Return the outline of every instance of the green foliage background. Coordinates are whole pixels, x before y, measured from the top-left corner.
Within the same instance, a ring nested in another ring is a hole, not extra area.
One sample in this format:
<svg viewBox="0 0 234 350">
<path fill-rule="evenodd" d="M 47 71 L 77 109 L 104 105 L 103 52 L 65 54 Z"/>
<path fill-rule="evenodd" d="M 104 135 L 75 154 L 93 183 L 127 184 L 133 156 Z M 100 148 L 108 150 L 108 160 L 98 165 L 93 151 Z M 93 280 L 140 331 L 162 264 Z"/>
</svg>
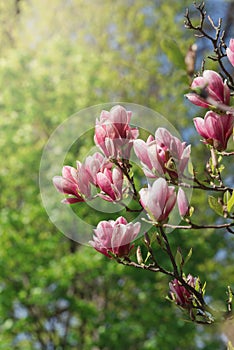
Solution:
<svg viewBox="0 0 234 350">
<path fill-rule="evenodd" d="M 38 176 L 42 150 L 54 129 L 68 117 L 80 109 L 105 102 L 122 101 L 131 102 L 147 106 L 161 113 L 177 128 L 184 133 L 191 132 L 191 107 L 184 103 L 183 95 L 188 89 L 189 81 L 186 75 L 183 58 L 190 44 L 194 42 L 192 35 L 183 29 L 183 14 L 190 1 L 122 1 L 54 0 L 8 1 L 0 0 L 0 33 L 1 47 L 0 70 L 0 145 L 1 149 L 0 192 L 0 349 L 49 349 L 115 350 L 192 349 L 225 349 L 220 330 L 187 323 L 180 312 L 164 299 L 168 292 L 168 280 L 164 277 L 149 273 L 119 266 L 87 247 L 82 247 L 63 236 L 51 223 L 41 203 Z M 224 308 L 226 284 L 233 285 L 233 242 L 227 234 L 210 232 L 174 232 L 170 238 L 175 247 L 180 246 L 186 253 L 193 245 L 194 253 L 187 270 L 208 283 L 207 291 L 214 302 Z M 201 222 L 214 215 L 208 210 L 205 196 L 194 194 L 193 201 L 197 207 L 197 217 Z M 201 145 L 199 159 L 209 157 Z M 193 151 L 194 163 L 198 154 Z M 96 223 L 101 218 L 95 216 Z"/>
</svg>

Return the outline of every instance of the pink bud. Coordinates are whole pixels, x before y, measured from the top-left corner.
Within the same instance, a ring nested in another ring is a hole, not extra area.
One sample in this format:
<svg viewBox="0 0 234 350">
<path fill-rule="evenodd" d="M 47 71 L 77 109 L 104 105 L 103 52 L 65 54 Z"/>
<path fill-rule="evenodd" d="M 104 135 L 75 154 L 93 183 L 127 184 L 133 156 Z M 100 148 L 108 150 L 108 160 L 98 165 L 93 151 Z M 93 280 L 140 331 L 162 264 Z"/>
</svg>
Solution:
<svg viewBox="0 0 234 350">
<path fill-rule="evenodd" d="M 140 223 L 128 223 L 124 217 L 120 217 L 115 221 L 112 220 L 108 221 L 101 221 L 98 225 L 94 232 L 93 240 L 89 242 L 96 250 L 110 258 L 113 257 L 108 253 L 110 252 L 119 257 L 128 256 L 130 252 L 134 245 L 131 242 L 135 240 L 140 230 Z"/>
<path fill-rule="evenodd" d="M 234 38 L 230 39 L 229 46 L 226 50 L 226 53 L 229 60 L 232 65 L 234 66 L 234 39 L 232 39 Z"/>
<path fill-rule="evenodd" d="M 182 188 L 179 188 L 177 196 L 177 201 L 179 212 L 181 217 L 184 217 L 188 215 L 189 213 L 189 205 L 187 197 L 185 193 Z"/>
</svg>

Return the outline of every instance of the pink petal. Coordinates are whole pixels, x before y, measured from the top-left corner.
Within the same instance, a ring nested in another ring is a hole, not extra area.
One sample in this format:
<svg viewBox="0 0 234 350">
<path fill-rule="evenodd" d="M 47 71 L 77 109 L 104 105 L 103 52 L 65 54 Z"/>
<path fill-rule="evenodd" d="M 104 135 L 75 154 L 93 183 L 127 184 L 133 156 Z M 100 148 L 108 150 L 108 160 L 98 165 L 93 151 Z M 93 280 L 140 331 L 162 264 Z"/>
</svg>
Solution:
<svg viewBox="0 0 234 350">
<path fill-rule="evenodd" d="M 56 187 L 59 192 L 66 194 L 74 194 L 72 195 L 78 196 L 78 186 L 74 184 L 74 183 L 69 180 L 62 178 L 64 177 L 59 176 L 55 176 L 54 178 L 53 176 L 53 183 L 55 187 Z"/>
<path fill-rule="evenodd" d="M 188 200 L 184 191 L 182 188 L 179 188 L 177 196 L 177 202 L 180 215 L 183 217 L 187 214 L 189 209 L 189 205 Z"/>
<path fill-rule="evenodd" d="M 204 101 L 202 98 L 198 97 L 198 95 L 194 93 L 189 93 L 185 95 L 187 97 L 189 101 L 196 105 L 204 108 L 208 108 L 209 106 L 209 104 L 205 102 Z"/>
<path fill-rule="evenodd" d="M 136 155 L 138 159 L 150 169 L 152 169 L 152 167 L 148 154 L 148 149 L 146 144 L 143 140 L 139 139 L 137 140 L 135 140 L 133 146 L 134 146 L 134 150 Z"/>
<path fill-rule="evenodd" d="M 81 196 L 80 198 L 76 197 L 68 197 L 64 199 L 63 198 L 62 203 L 67 204 L 74 204 L 79 202 L 83 202 L 85 201 Z"/>
<path fill-rule="evenodd" d="M 210 138 L 209 137 L 209 135 L 206 129 L 205 128 L 204 120 L 202 118 L 198 117 L 193 119 L 195 127 L 197 131 L 200 135 L 206 139 Z"/>
<path fill-rule="evenodd" d="M 112 187 L 112 183 L 110 181 L 104 174 L 99 172 L 97 175 L 97 183 L 101 190 L 104 192 L 114 200 L 116 199 L 115 194 Z"/>
<path fill-rule="evenodd" d="M 68 166 L 64 166 L 62 170 L 62 177 L 76 183 L 77 181 L 77 169 L 73 168 L 75 167 Z"/>
<path fill-rule="evenodd" d="M 234 50 L 232 50 L 229 48 L 227 48 L 226 53 L 229 60 L 232 65 L 234 66 Z"/>
</svg>

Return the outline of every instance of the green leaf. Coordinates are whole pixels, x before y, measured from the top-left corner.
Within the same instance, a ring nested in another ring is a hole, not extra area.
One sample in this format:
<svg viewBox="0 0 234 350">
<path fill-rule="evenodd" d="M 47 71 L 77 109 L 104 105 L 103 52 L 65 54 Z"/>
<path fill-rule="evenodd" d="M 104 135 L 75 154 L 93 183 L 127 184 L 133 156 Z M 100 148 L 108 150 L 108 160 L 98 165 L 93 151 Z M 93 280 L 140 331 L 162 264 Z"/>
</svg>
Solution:
<svg viewBox="0 0 234 350">
<path fill-rule="evenodd" d="M 202 287 L 202 293 L 204 296 L 205 293 L 206 283 L 205 281 Z"/>
<path fill-rule="evenodd" d="M 185 265 L 190 259 L 192 255 L 192 249 L 191 247 L 185 259 L 184 264 Z"/>
<path fill-rule="evenodd" d="M 210 208 L 214 210 L 218 215 L 223 216 L 223 208 L 222 204 L 218 202 L 218 199 L 212 196 L 208 196 L 208 201 Z"/>
<path fill-rule="evenodd" d="M 189 160 L 188 165 L 188 170 L 189 174 L 194 175 L 194 170 L 193 165 L 191 161 L 192 160 Z"/>
<path fill-rule="evenodd" d="M 233 190 L 231 198 L 228 200 L 227 205 L 227 209 L 228 213 L 230 213 L 232 209 L 232 208 L 234 205 L 234 192 Z"/>
<path fill-rule="evenodd" d="M 195 290 L 199 292 L 201 292 L 201 284 L 199 276 L 196 280 L 195 286 Z"/>
<path fill-rule="evenodd" d="M 221 164 L 218 169 L 220 173 L 225 169 L 225 166 L 222 164 Z"/>
<path fill-rule="evenodd" d="M 223 199 L 224 204 L 227 204 L 231 197 L 230 191 L 228 190 L 224 192 Z"/>
<path fill-rule="evenodd" d="M 176 265 L 179 267 L 180 271 L 184 263 L 184 260 L 182 255 L 181 250 L 182 249 L 178 248 L 175 256 L 175 259 Z"/>
</svg>

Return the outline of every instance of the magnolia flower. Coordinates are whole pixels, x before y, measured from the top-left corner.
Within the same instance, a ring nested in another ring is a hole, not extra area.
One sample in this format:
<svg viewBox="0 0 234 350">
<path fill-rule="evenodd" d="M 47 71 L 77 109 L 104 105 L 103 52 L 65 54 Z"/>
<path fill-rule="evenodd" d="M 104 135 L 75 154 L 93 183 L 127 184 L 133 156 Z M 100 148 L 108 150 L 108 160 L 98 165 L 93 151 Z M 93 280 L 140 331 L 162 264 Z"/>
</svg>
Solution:
<svg viewBox="0 0 234 350">
<path fill-rule="evenodd" d="M 121 106 L 117 105 L 110 110 L 110 112 L 106 111 L 102 111 L 100 117 L 100 121 L 96 119 L 95 134 L 94 139 L 95 143 L 104 153 L 107 157 L 116 158 L 122 158 L 129 159 L 131 149 L 133 140 L 138 137 L 138 130 L 135 128 L 131 128 L 129 125 L 132 113 Z"/>
<path fill-rule="evenodd" d="M 100 221 L 97 227 L 94 231 L 93 240 L 89 242 L 96 250 L 108 257 L 112 259 L 110 252 L 118 257 L 128 256 L 130 252 L 134 245 L 131 242 L 135 240 L 140 230 L 140 223 L 138 222 L 134 224 L 132 223 L 128 223 L 125 218 L 120 217 L 115 221 L 111 220 L 107 221 Z"/>
<path fill-rule="evenodd" d="M 101 153 L 97 152 L 90 156 L 89 156 L 85 159 L 84 166 L 86 170 L 89 177 L 89 182 L 96 186 L 97 186 L 97 179 L 96 177 L 98 172 L 102 171 L 106 168 L 111 169 L 113 165 L 113 163 L 112 163 L 105 158 Z"/>
<path fill-rule="evenodd" d="M 174 186 L 169 186 L 164 178 L 159 178 L 154 182 L 152 186 L 148 185 L 148 188 L 144 188 L 139 191 L 140 197 L 140 202 L 148 214 L 150 218 L 154 221 L 155 220 L 158 222 L 166 221 L 176 202 L 176 195 Z"/>
<path fill-rule="evenodd" d="M 62 176 L 57 176 L 53 177 L 53 183 L 57 190 L 62 193 L 70 195 L 61 202 L 71 204 L 85 201 L 84 197 L 90 197 L 90 188 L 88 182 L 87 183 L 88 178 L 85 173 L 85 169 L 79 165 L 79 169 L 75 169 L 74 167 L 68 166 L 64 166 L 62 170 Z"/>
<path fill-rule="evenodd" d="M 106 168 L 101 172 L 97 173 L 96 178 L 97 186 L 100 188 L 103 193 L 99 193 L 99 196 L 103 199 L 109 201 L 118 201 L 122 199 L 122 195 L 123 191 L 122 189 L 123 183 L 123 176 L 122 171 L 118 168 L 113 168 L 113 170 L 111 170 L 107 168 Z"/>
<path fill-rule="evenodd" d="M 194 119 L 195 127 L 197 131 L 205 140 L 204 142 L 211 145 L 220 152 L 226 149 L 228 141 L 233 131 L 234 116 L 226 114 L 221 116 L 211 111 L 208 111 L 205 116 L 204 119 L 199 117 Z"/>
<path fill-rule="evenodd" d="M 134 150 L 136 155 L 141 162 L 145 176 L 151 178 L 155 178 L 164 174 L 164 170 L 162 167 L 158 158 L 157 145 L 153 136 L 151 135 L 150 135 L 145 143 L 142 139 L 139 139 L 135 140 L 134 143 Z M 154 157 L 152 157 L 152 148 L 153 146 L 155 151 L 154 153 Z M 151 148 L 151 153 L 150 150 L 150 146 Z"/>
<path fill-rule="evenodd" d="M 234 39 L 232 39 L 234 38 L 230 39 L 229 46 L 226 50 L 226 53 L 229 60 L 232 65 L 234 66 Z"/>
<path fill-rule="evenodd" d="M 217 72 L 210 70 L 205 70 L 202 77 L 197 77 L 192 81 L 191 89 L 199 88 L 203 90 L 205 94 L 204 98 L 201 97 L 194 93 L 190 93 L 185 96 L 194 104 L 205 108 L 209 108 L 212 104 L 212 103 L 208 101 L 206 103 L 206 99 L 212 100 L 216 103 L 220 103 L 222 104 L 229 105 L 230 99 L 230 90 L 226 83 L 224 83 L 221 76 Z"/>
<path fill-rule="evenodd" d="M 146 142 L 139 139 L 134 141 L 134 150 L 139 160 L 141 161 L 145 175 L 150 178 L 156 178 L 162 176 L 166 173 L 168 173 L 172 179 L 182 175 L 188 163 L 190 155 L 191 149 L 190 145 L 186 147 L 185 142 L 181 142 L 177 137 L 171 135 L 171 133 L 164 128 L 158 128 L 155 133 L 155 139 L 153 136 L 149 136 Z"/>
<path fill-rule="evenodd" d="M 184 217 L 188 215 L 189 213 L 189 209 L 190 209 L 189 205 L 188 200 L 185 193 L 182 188 L 179 188 L 177 195 L 177 201 L 179 212 L 181 217 Z"/>
<path fill-rule="evenodd" d="M 175 301 L 177 305 L 178 305 L 184 308 L 189 308 L 192 306 L 193 300 L 193 293 L 185 288 L 181 283 L 181 282 L 176 279 L 175 279 L 169 283 L 170 293 L 171 299 Z M 193 277 L 190 273 L 186 279 L 187 285 L 188 283 L 191 287 L 195 288 L 197 278 Z"/>
</svg>

